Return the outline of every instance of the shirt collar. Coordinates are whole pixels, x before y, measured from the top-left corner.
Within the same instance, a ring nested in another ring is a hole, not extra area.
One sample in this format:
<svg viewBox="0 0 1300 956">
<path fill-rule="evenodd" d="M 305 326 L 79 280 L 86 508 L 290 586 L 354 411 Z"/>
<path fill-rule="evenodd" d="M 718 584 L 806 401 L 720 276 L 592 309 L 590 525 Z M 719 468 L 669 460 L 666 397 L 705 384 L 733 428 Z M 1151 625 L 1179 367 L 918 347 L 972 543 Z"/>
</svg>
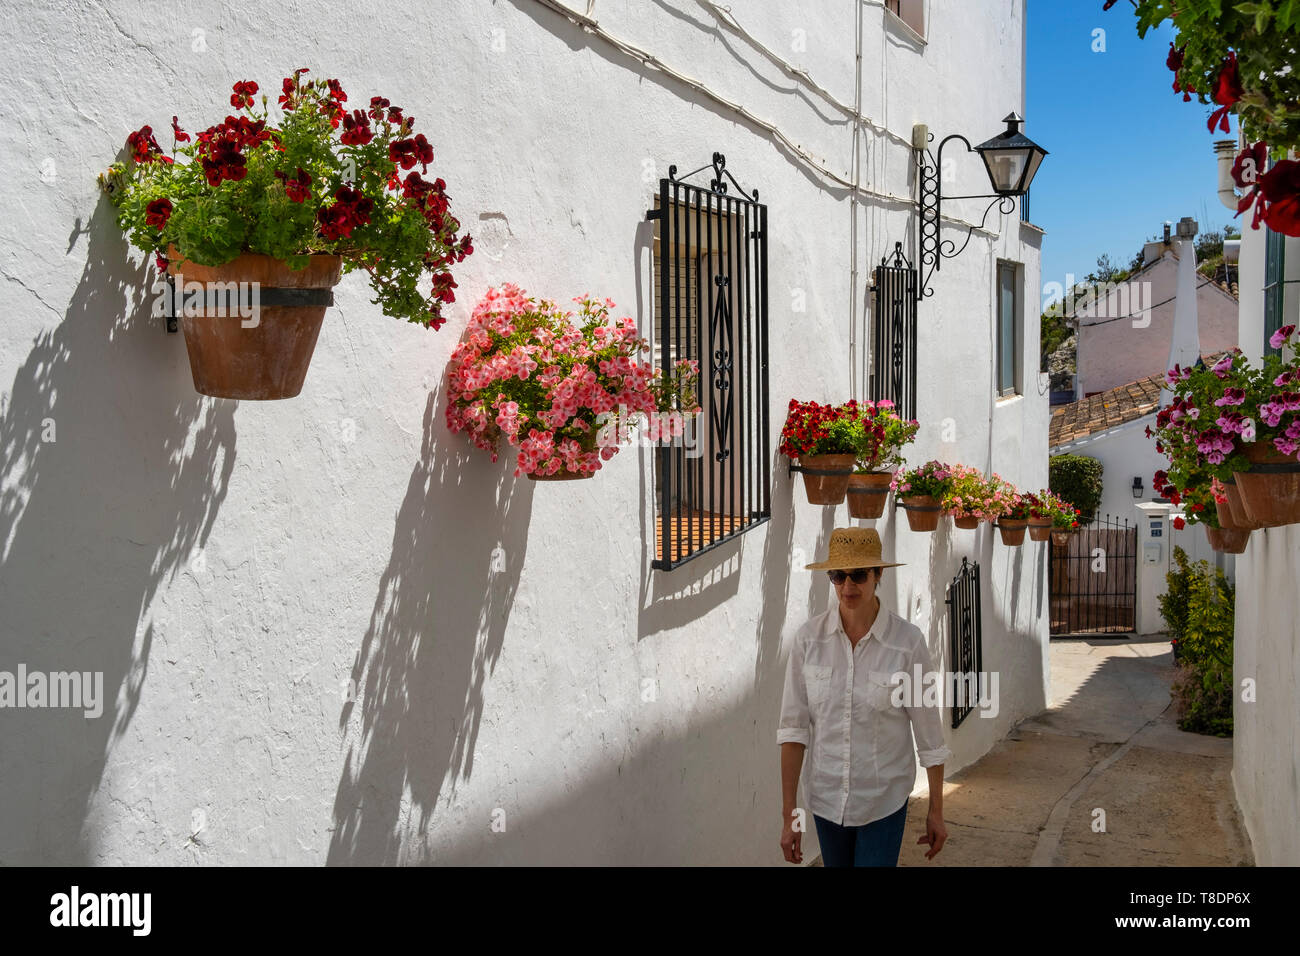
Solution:
<svg viewBox="0 0 1300 956">
<path fill-rule="evenodd" d="M 882 603 L 874 622 L 863 639 L 874 639 L 879 640 L 883 638 L 892 612 L 884 607 Z M 826 633 L 830 635 L 841 634 L 847 639 L 847 634 L 843 627 L 839 612 L 838 602 L 828 613 Z"/>
</svg>

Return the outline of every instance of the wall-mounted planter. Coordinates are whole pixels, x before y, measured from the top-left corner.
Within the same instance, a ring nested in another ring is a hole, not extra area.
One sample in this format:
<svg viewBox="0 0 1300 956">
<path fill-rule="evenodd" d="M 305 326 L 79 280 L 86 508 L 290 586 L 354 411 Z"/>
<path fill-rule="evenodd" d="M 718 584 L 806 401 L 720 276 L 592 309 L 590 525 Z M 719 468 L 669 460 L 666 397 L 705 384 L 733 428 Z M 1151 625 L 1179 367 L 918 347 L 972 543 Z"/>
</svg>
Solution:
<svg viewBox="0 0 1300 956">
<path fill-rule="evenodd" d="M 879 472 L 855 473 L 850 477 L 847 488 L 847 497 L 850 518 L 877 519 L 883 515 L 893 476 L 891 471 Z"/>
<path fill-rule="evenodd" d="M 1000 518 L 997 523 L 1003 544 L 1007 546 L 1016 547 L 1023 545 L 1028 524 L 1027 520 L 1021 519 Z"/>
<path fill-rule="evenodd" d="M 1225 529 L 1251 531 L 1263 526 L 1251 520 L 1246 515 L 1245 507 L 1242 501 L 1238 485 L 1233 481 L 1221 482 L 1227 502 L 1216 502 L 1216 509 L 1220 526 Z"/>
<path fill-rule="evenodd" d="M 837 505 L 843 502 L 854 470 L 855 453 L 804 456 L 799 458 L 799 467 L 804 477 L 804 485 L 808 503 L 820 505 Z"/>
<path fill-rule="evenodd" d="M 1038 542 L 1047 542 L 1050 538 L 1052 527 L 1052 519 L 1050 518 L 1030 518 L 1028 524 L 1028 531 L 1030 540 Z"/>
<path fill-rule="evenodd" d="M 1244 445 L 1243 452 L 1252 464 L 1249 472 L 1234 472 L 1237 489 L 1243 504 L 1246 518 L 1265 527 L 1275 527 L 1300 522 L 1300 463 L 1294 458 L 1282 455 L 1268 442 L 1256 442 Z"/>
<path fill-rule="evenodd" d="M 939 520 L 942 515 L 942 508 L 938 499 L 932 496 L 923 495 L 906 496 L 900 499 L 901 506 L 906 510 L 910 529 L 915 532 L 932 532 L 937 530 Z"/>
<path fill-rule="evenodd" d="M 1213 528 L 1207 526 L 1206 531 L 1208 540 L 1213 550 L 1224 553 L 1237 554 L 1244 553 L 1249 540 L 1250 532 L 1246 530 L 1242 530 L 1222 528 Z"/>
<path fill-rule="evenodd" d="M 980 517 L 970 516 L 964 516 L 952 515 L 955 527 L 965 530 L 974 530 L 978 528 L 981 521 Z"/>
<path fill-rule="evenodd" d="M 221 266 L 203 266 L 182 259 L 173 246 L 169 250 L 168 274 L 183 277 L 185 289 L 178 286 L 174 301 L 189 358 L 194 385 L 198 392 L 215 397 L 246 400 L 275 400 L 296 397 L 301 391 L 332 291 L 341 278 L 342 257 L 333 255 L 315 255 L 303 270 L 293 271 L 283 261 L 264 255 L 246 253 Z M 183 295 L 194 282 L 206 290 L 231 290 L 224 301 L 187 304 Z M 241 315 L 241 306 L 253 305 L 252 315 Z"/>
<path fill-rule="evenodd" d="M 1062 530 L 1054 528 L 1050 533 L 1050 538 L 1053 545 L 1060 546 L 1067 546 L 1071 538 L 1076 532 L 1072 530 Z"/>
</svg>

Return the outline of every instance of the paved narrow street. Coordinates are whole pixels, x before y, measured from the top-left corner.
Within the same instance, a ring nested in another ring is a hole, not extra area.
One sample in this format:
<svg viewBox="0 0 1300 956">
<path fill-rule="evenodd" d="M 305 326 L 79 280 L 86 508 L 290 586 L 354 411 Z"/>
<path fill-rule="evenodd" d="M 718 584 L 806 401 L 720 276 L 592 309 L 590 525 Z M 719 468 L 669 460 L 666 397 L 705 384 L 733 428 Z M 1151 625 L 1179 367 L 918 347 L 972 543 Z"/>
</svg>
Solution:
<svg viewBox="0 0 1300 956">
<path fill-rule="evenodd" d="M 945 818 L 950 838 L 937 859 L 927 862 L 916 842 L 926 805 L 925 796 L 913 797 L 899 863 L 906 866 L 1251 866 L 1254 861 L 1232 792 L 1232 740 L 1187 733 L 1177 729 L 1169 687 L 1174 671 L 1170 646 L 1161 636 L 1128 640 L 1084 638 L 1051 641 L 1052 705 L 1041 714 L 1022 723 L 982 759 L 952 776 L 945 784 Z M 1104 811 L 1104 831 L 1093 832 L 1097 809 Z"/>
</svg>

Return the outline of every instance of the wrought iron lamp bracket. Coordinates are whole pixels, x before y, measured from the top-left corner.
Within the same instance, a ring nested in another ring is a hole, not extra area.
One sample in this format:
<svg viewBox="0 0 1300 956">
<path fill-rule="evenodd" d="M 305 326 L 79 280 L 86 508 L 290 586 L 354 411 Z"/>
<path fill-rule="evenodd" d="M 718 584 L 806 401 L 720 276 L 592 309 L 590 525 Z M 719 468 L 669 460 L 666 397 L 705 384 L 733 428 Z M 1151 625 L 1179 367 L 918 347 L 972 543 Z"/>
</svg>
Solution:
<svg viewBox="0 0 1300 956">
<path fill-rule="evenodd" d="M 934 272 L 940 269 L 942 260 L 954 258 L 964 252 L 976 228 L 983 228 L 992 209 L 997 205 L 1001 214 L 1008 214 L 1015 211 L 1015 197 L 998 193 L 949 196 L 949 200 L 990 198 L 980 222 L 969 226 L 963 243 L 958 247 L 953 240 L 945 240 L 941 238 L 943 149 L 953 140 L 960 140 L 969 152 L 975 152 L 968 139 L 960 134 L 951 134 L 940 142 L 936 156 L 927 149 L 915 149 L 920 197 L 918 201 L 918 274 L 917 296 L 918 300 L 931 296 L 934 290 L 929 285 Z"/>
</svg>

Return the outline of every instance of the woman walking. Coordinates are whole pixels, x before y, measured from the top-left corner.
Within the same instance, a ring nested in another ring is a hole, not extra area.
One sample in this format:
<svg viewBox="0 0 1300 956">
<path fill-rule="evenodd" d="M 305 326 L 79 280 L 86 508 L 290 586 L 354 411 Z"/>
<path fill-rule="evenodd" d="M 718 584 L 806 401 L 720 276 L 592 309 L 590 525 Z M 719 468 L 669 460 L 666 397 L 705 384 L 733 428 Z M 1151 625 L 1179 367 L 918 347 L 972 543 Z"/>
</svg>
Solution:
<svg viewBox="0 0 1300 956">
<path fill-rule="evenodd" d="M 933 662 L 923 634 L 916 626 L 882 607 L 876 593 L 884 568 L 902 565 L 883 560 L 878 532 L 867 528 L 836 528 L 830 538 L 827 559 L 805 567 L 827 571 L 838 598 L 837 605 L 807 621 L 797 632 L 788 662 L 778 734 L 781 756 L 783 819 L 781 845 L 787 862 L 802 863 L 801 832 L 795 828 L 798 784 L 806 748 L 812 747 L 807 797 L 826 866 L 897 866 L 910 795 L 915 779 L 912 743 L 913 731 L 920 764 L 927 769 L 930 797 L 924 832 L 916 843 L 928 845 L 927 860 L 940 851 L 947 837 L 942 814 L 943 765 L 952 755 L 944 742 L 939 707 L 920 705 L 920 686 L 896 695 L 890 676 L 903 671 L 911 680 L 919 663 L 922 675 L 933 672 Z"/>
</svg>

